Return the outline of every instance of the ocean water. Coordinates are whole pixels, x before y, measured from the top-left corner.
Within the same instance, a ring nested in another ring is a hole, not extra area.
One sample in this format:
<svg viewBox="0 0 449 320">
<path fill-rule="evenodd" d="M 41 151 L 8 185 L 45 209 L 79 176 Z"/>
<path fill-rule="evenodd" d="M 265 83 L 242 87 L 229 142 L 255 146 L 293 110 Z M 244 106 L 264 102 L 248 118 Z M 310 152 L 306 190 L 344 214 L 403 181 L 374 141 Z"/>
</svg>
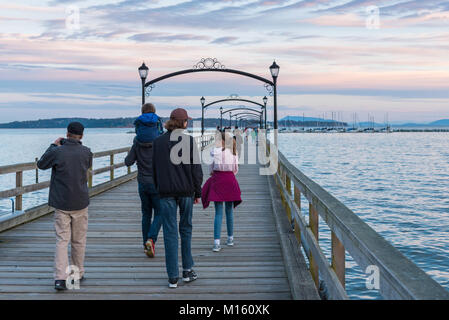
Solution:
<svg viewBox="0 0 449 320">
<path fill-rule="evenodd" d="M 279 144 L 281 152 L 299 169 L 351 209 L 364 221 L 385 238 L 404 255 L 415 263 L 449 291 L 449 133 L 378 133 L 374 134 L 340 133 L 287 133 L 279 135 Z M 377 291 L 365 289 L 366 276 L 347 253 L 346 286 L 350 298 L 373 299 L 381 298 Z M 330 260 L 330 230 L 320 218 L 320 243 L 326 255 Z"/>
<path fill-rule="evenodd" d="M 41 156 L 49 146 L 52 143 L 59 137 L 65 137 L 66 129 L 54 128 L 56 129 L 0 129 L 0 166 L 19 163 L 32 162 Z M 91 149 L 92 152 L 96 152 L 124 147 L 131 146 L 135 135 L 127 133 L 132 130 L 128 128 L 100 129 L 85 129 L 85 136 L 83 140 L 83 144 Z M 23 196 L 23 208 L 26 209 L 45 203 L 48 197 L 48 188 L 30 193 Z M 7 190 L 15 187 L 15 174 L 0 175 L 0 190 Z M 0 199 L 0 214 L 11 214 L 12 203 L 10 199 Z M 23 184 L 26 185 L 35 183 L 35 170 L 31 171 L 25 171 L 23 174 Z M 93 164 L 94 169 L 100 168 L 109 165 L 109 157 L 94 159 Z M 94 185 L 104 182 L 109 180 L 109 172 L 105 172 L 94 176 L 93 181 Z M 39 182 L 48 181 L 52 170 L 38 170 Z M 124 167 L 115 170 L 115 177 L 126 174 L 128 169 Z M 123 161 L 126 154 L 115 155 L 115 163 Z M 131 169 L 135 170 L 135 166 Z"/>
<path fill-rule="evenodd" d="M 449 133 L 394 133 L 390 134 L 322 133 L 287 133 L 279 135 L 279 148 L 294 165 L 341 201 L 404 254 L 449 291 Z M 0 129 L 0 166 L 31 161 L 40 156 L 56 138 L 65 134 L 65 129 Z M 86 129 L 84 143 L 94 152 L 130 146 L 134 137 L 128 128 L 112 129 Z M 346 285 L 349 296 L 354 299 L 381 299 L 377 291 L 365 289 L 366 275 L 347 254 Z M 48 189 L 24 195 L 24 209 L 47 202 Z M 320 227 L 320 244 L 330 260 L 330 231 L 321 220 Z M 0 191 L 15 187 L 15 174 L 0 175 Z M 11 200 L 0 198 L 0 212 L 7 213 L 11 212 Z M 35 183 L 35 171 L 29 171 L 24 174 L 24 185 Z M 94 169 L 109 165 L 109 158 L 94 159 Z M 109 172 L 94 177 L 94 185 L 109 180 Z M 39 171 L 39 181 L 49 180 L 50 170 Z M 126 168 L 117 169 L 116 176 L 126 173 Z M 124 154 L 116 160 L 124 159 Z"/>
</svg>

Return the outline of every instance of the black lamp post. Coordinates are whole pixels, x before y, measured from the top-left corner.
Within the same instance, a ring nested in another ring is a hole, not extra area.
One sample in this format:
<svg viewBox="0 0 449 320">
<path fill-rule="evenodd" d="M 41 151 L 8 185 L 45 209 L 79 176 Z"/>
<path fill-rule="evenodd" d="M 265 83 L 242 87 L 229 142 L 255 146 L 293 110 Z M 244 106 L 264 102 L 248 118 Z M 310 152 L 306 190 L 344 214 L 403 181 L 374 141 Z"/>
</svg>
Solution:
<svg viewBox="0 0 449 320">
<path fill-rule="evenodd" d="M 142 83 L 142 105 L 145 104 L 145 81 L 148 75 L 149 69 L 145 64 L 144 61 L 141 66 L 138 69 L 139 73 Z"/>
<path fill-rule="evenodd" d="M 204 135 L 204 108 L 205 100 L 204 95 L 200 100 L 202 107 L 202 113 L 201 130 L 201 134 Z"/>
<path fill-rule="evenodd" d="M 268 99 L 265 95 L 263 99 L 264 107 L 264 129 L 267 130 L 267 110 L 266 106 L 267 106 Z"/>
<path fill-rule="evenodd" d="M 274 108 L 273 127 L 275 130 L 278 129 L 277 116 L 277 78 L 279 74 L 280 67 L 277 65 L 275 61 L 274 61 L 272 65 L 270 67 L 270 71 L 273 79 L 274 87 L 273 85 Z"/>
<path fill-rule="evenodd" d="M 232 127 L 232 112 L 230 112 L 229 115 L 230 115 L 229 120 L 229 127 Z"/>
<path fill-rule="evenodd" d="M 223 130 L 223 107 L 220 107 L 220 130 Z"/>
</svg>

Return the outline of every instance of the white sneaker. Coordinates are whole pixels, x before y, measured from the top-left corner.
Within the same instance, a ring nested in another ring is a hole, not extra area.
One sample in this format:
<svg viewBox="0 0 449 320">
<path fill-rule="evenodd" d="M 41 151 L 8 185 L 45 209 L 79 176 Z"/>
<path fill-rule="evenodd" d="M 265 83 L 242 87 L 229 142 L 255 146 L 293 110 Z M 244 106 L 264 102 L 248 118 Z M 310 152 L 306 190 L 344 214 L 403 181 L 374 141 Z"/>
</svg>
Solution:
<svg viewBox="0 0 449 320">
<path fill-rule="evenodd" d="M 177 278 L 175 279 L 169 279 L 168 287 L 171 288 L 177 288 L 178 284 L 178 280 Z"/>
<path fill-rule="evenodd" d="M 221 248 L 220 244 L 214 244 L 213 249 L 211 249 L 215 252 L 219 252 L 221 249 Z"/>
<path fill-rule="evenodd" d="M 227 241 L 227 246 L 234 246 L 234 242 L 233 239 L 228 238 Z"/>
</svg>

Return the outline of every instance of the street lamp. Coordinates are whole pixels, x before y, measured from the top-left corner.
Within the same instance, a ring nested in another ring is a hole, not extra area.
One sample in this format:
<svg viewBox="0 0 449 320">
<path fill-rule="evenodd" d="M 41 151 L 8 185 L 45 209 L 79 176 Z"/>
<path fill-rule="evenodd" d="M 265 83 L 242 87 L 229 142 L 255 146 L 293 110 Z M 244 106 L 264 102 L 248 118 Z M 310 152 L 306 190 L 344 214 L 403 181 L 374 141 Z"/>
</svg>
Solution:
<svg viewBox="0 0 449 320">
<path fill-rule="evenodd" d="M 142 83 L 142 105 L 145 104 L 145 81 L 148 75 L 149 69 L 145 64 L 144 61 L 141 66 L 138 69 L 139 73 Z"/>
<path fill-rule="evenodd" d="M 272 76 L 273 80 L 273 92 L 274 104 L 273 102 L 274 108 L 273 124 L 274 134 L 274 143 L 277 147 L 277 131 L 278 127 L 277 116 L 277 78 L 279 74 L 280 67 L 277 65 L 275 61 L 274 61 L 272 65 L 270 67 L 270 72 Z"/>
<path fill-rule="evenodd" d="M 264 107 L 264 129 L 267 130 L 267 110 L 266 106 L 267 106 L 268 99 L 265 95 L 263 99 Z"/>
<path fill-rule="evenodd" d="M 229 127 L 232 127 L 232 112 L 230 112 L 229 115 L 230 115 L 229 122 Z"/>
<path fill-rule="evenodd" d="M 223 130 L 223 122 L 222 124 L 223 120 L 223 107 L 220 107 L 220 130 Z"/>
<path fill-rule="evenodd" d="M 274 128 L 275 130 L 278 129 L 277 118 L 277 78 L 279 74 L 280 67 L 277 65 L 275 61 L 274 61 L 272 65 L 270 67 L 270 72 L 272 76 L 274 85 L 273 88 L 274 92 Z"/>
<path fill-rule="evenodd" d="M 202 112 L 201 129 L 201 135 L 204 135 L 204 109 L 205 99 L 203 95 L 200 100 L 202 107 Z"/>
</svg>

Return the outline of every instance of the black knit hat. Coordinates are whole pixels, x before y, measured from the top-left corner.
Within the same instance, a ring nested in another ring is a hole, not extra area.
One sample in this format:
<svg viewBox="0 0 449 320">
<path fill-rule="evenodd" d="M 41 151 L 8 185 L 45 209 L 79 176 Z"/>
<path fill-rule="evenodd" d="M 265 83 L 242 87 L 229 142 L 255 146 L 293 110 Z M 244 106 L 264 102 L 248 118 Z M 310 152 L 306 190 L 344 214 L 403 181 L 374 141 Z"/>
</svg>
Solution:
<svg viewBox="0 0 449 320">
<path fill-rule="evenodd" d="M 68 125 L 67 130 L 68 132 L 72 134 L 79 135 L 83 135 L 84 130 L 84 126 L 79 122 L 72 122 Z"/>
</svg>

